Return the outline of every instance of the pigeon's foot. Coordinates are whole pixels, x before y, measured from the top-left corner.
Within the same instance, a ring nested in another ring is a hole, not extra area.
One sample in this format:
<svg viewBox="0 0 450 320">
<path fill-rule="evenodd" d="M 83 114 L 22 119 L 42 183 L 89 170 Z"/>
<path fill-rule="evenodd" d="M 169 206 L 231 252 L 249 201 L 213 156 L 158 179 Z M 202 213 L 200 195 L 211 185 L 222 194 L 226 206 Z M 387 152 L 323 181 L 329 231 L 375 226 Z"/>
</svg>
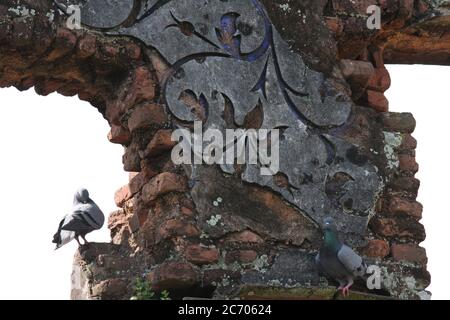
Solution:
<svg viewBox="0 0 450 320">
<path fill-rule="evenodd" d="M 351 284 L 348 285 L 342 288 L 342 293 L 344 297 L 348 297 L 349 295 L 350 287 L 353 285 Z"/>
<path fill-rule="evenodd" d="M 345 288 L 342 288 L 342 293 L 344 297 L 347 297 L 349 294 L 349 289 Z"/>
<path fill-rule="evenodd" d="M 90 243 L 86 240 L 85 236 L 81 236 L 85 244 L 86 245 Z"/>
<path fill-rule="evenodd" d="M 77 242 L 80 249 L 82 246 L 81 242 L 79 240 L 78 236 L 76 236 L 75 239 Z"/>
</svg>

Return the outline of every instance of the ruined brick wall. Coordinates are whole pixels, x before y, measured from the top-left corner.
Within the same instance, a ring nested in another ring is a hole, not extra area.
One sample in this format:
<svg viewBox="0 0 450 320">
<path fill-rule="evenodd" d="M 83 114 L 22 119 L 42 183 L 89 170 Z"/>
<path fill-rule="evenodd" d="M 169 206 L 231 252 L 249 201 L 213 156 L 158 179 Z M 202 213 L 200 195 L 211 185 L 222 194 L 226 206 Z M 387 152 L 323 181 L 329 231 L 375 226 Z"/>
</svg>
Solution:
<svg viewBox="0 0 450 320">
<path fill-rule="evenodd" d="M 119 35 L 107 36 L 105 31 L 87 27 L 73 31 L 66 27 L 67 17 L 50 1 L 5 0 L 0 3 L 0 87 L 14 86 L 20 90 L 35 89 L 38 94 L 45 95 L 54 92 L 88 101 L 97 108 L 112 128 L 108 140 L 124 146 L 123 168 L 130 173 L 130 182 L 116 193 L 115 200 L 120 209 L 109 216 L 112 244 L 94 244 L 77 253 L 74 262 L 72 299 L 128 299 L 132 296 L 135 279 L 145 276 L 157 290 L 169 290 L 174 298 L 190 297 L 295 298 L 332 298 L 331 286 L 317 276 L 313 258 L 320 244 L 319 222 L 308 217 L 300 205 L 286 200 L 285 192 L 292 192 L 290 181 L 282 174 L 274 176 L 272 189 L 240 180 L 240 171 L 227 175 L 212 168 L 205 169 L 201 181 L 196 181 L 183 167 L 172 164 L 170 153 L 173 146 L 170 135 L 178 122 L 162 100 L 162 84 L 171 64 L 157 50 L 137 39 Z M 415 155 L 416 142 L 412 135 L 416 122 L 411 114 L 390 113 L 384 93 L 391 84 L 384 62 L 450 64 L 450 38 L 445 1 L 380 1 L 383 11 L 383 30 L 367 31 L 365 11 L 370 1 L 301 1 L 262 1 L 274 25 L 296 54 L 301 56 L 308 68 L 323 75 L 333 83 L 333 91 L 351 98 L 351 115 L 332 135 L 358 147 L 348 149 L 344 159 L 357 169 L 369 162 L 375 166 L 380 179 L 380 191 L 359 200 L 369 205 L 361 220 L 368 222 L 361 238 L 342 227 L 343 237 L 370 262 L 382 268 L 383 289 L 372 294 L 410 299 L 425 297 L 430 278 L 425 250 L 418 245 L 425 239 L 425 231 L 420 222 L 422 207 L 416 200 L 420 182 L 413 177 L 418 170 Z M 339 202 L 350 176 L 338 173 L 328 179 L 322 190 L 339 211 L 351 212 L 357 204 Z M 190 107 L 198 108 L 198 101 L 190 100 Z M 357 284 L 358 291 L 368 291 L 362 286 Z"/>
</svg>

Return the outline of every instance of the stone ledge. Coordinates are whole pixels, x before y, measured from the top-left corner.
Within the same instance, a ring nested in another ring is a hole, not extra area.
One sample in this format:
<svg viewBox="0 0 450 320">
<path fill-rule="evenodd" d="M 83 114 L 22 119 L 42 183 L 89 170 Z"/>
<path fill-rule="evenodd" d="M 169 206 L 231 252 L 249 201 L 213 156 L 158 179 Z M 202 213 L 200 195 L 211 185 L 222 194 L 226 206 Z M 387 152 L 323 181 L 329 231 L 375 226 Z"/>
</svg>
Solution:
<svg viewBox="0 0 450 320">
<path fill-rule="evenodd" d="M 339 293 L 335 287 L 300 287 L 288 288 L 276 287 L 254 286 L 243 286 L 238 293 L 238 297 L 243 300 L 397 300 L 391 297 L 385 296 L 350 290 L 350 294 L 348 297 L 344 297 Z"/>
</svg>

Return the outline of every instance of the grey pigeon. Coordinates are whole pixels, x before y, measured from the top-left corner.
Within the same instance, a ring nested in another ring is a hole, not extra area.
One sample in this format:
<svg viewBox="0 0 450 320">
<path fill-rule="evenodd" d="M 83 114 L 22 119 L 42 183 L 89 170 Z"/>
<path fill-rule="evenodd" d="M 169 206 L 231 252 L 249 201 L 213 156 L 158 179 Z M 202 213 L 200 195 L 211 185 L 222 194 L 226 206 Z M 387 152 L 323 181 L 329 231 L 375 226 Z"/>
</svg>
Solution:
<svg viewBox="0 0 450 320">
<path fill-rule="evenodd" d="M 84 189 L 80 189 L 75 193 L 72 212 L 64 217 L 59 224 L 58 230 L 54 236 L 53 241 L 56 245 L 56 250 L 74 239 L 78 242 L 79 246 L 81 246 L 79 239 L 80 235 L 86 244 L 88 242 L 85 238 L 86 234 L 99 229 L 104 225 L 105 218 L 103 213 L 93 200 L 90 199 L 88 190 Z"/>
<path fill-rule="evenodd" d="M 315 259 L 316 264 L 320 272 L 326 276 L 332 278 L 340 284 L 338 290 L 342 290 L 343 296 L 348 296 L 350 287 L 352 286 L 356 277 L 362 277 L 365 275 L 367 267 L 363 259 L 350 248 L 339 240 L 336 226 L 332 218 L 325 218 L 323 226 L 323 243 Z"/>
</svg>

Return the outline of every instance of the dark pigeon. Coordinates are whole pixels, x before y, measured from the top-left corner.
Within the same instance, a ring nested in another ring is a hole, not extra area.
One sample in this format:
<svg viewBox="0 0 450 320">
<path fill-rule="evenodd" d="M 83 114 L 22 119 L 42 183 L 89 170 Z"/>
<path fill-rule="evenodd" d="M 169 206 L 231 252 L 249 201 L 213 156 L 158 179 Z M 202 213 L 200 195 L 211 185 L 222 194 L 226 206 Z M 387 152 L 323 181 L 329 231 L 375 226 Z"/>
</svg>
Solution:
<svg viewBox="0 0 450 320">
<path fill-rule="evenodd" d="M 332 218 L 325 218 L 323 226 L 323 235 L 324 233 L 323 243 L 315 259 L 316 264 L 320 272 L 326 276 L 335 280 L 340 284 L 338 290 L 342 290 L 343 296 L 348 296 L 350 287 L 353 285 L 355 278 L 364 276 L 366 272 L 367 267 L 363 259 L 350 248 L 339 240 L 336 226 Z"/>
<path fill-rule="evenodd" d="M 60 223 L 58 229 L 53 238 L 53 243 L 56 243 L 56 250 L 74 239 L 78 242 L 79 246 L 82 246 L 79 240 L 79 236 L 84 240 L 85 244 L 89 242 L 84 238 L 87 234 L 95 230 L 101 229 L 104 223 L 105 219 L 103 212 L 100 209 L 89 196 L 89 192 L 85 189 L 80 189 L 75 194 L 72 212 L 63 218 Z"/>
</svg>

